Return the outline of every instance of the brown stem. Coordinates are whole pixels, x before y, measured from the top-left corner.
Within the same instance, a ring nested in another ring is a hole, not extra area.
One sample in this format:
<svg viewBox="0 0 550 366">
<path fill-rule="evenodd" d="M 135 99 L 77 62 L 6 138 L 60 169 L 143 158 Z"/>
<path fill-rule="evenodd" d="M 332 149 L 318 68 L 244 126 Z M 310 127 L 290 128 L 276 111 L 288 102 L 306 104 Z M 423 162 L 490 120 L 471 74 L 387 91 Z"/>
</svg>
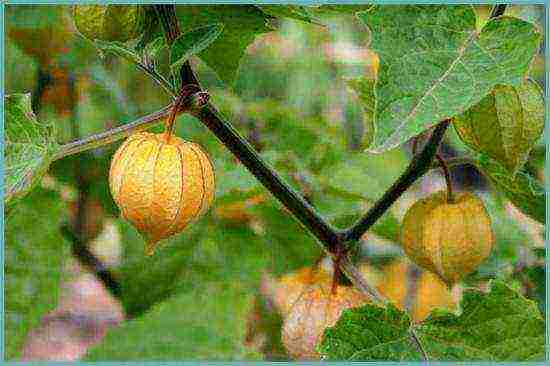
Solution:
<svg viewBox="0 0 550 366">
<path fill-rule="evenodd" d="M 183 104 L 188 104 L 192 97 L 194 92 L 200 92 L 200 87 L 194 84 L 190 84 L 183 87 L 180 93 L 174 102 L 173 106 L 165 124 L 165 139 L 166 143 L 170 143 L 169 142 L 174 130 L 175 120 L 177 115 L 186 109 L 182 109 Z"/>
<path fill-rule="evenodd" d="M 438 161 L 441 168 L 443 170 L 447 188 L 447 202 L 449 203 L 453 203 L 455 198 L 454 196 L 450 171 L 445 161 L 442 156 L 438 152 L 435 156 Z"/>
</svg>

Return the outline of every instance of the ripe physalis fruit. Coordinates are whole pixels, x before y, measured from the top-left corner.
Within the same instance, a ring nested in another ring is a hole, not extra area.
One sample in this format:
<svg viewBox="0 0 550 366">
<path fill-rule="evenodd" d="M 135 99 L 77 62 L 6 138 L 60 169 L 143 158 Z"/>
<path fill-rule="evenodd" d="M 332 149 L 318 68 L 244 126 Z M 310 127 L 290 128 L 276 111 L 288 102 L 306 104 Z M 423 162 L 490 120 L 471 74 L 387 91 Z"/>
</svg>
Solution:
<svg viewBox="0 0 550 366">
<path fill-rule="evenodd" d="M 142 132 L 130 136 L 115 153 L 111 163 L 109 179 L 111 193 L 124 218 L 131 222 L 147 241 L 146 254 L 151 255 L 158 241 L 180 232 L 191 222 L 206 212 L 212 203 L 214 194 L 214 170 L 207 154 L 196 144 L 174 136 L 167 139 L 165 134 L 157 134 Z"/>
<path fill-rule="evenodd" d="M 416 202 L 407 212 L 404 218 L 401 233 L 401 243 L 405 252 L 409 258 L 419 266 L 436 274 L 449 286 L 457 282 L 466 275 L 472 272 L 490 255 L 494 241 L 494 236 L 491 226 L 491 220 L 481 200 L 471 193 L 464 193 L 456 194 L 452 202 L 448 202 L 446 192 L 438 192 Z"/>
<path fill-rule="evenodd" d="M 284 319 L 282 331 L 282 341 L 290 357 L 297 360 L 308 360 L 319 359 L 320 356 L 316 350 L 317 345 L 321 342 L 326 328 L 334 326 L 344 310 L 365 305 L 368 301 L 367 297 L 352 287 L 338 285 L 332 294 L 331 281 L 322 281 L 305 287 L 294 303 L 288 314 Z"/>
</svg>

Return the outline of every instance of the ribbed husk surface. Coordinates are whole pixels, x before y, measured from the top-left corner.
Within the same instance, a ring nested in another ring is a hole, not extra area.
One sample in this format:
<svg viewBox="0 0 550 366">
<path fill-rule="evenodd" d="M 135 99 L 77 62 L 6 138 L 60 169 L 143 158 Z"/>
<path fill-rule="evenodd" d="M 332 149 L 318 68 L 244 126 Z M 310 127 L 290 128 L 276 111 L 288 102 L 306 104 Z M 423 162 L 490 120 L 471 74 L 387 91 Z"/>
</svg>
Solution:
<svg viewBox="0 0 550 366">
<path fill-rule="evenodd" d="M 321 358 L 316 349 L 317 345 L 321 342 L 325 329 L 334 325 L 345 309 L 362 306 L 368 302 L 368 298 L 353 287 L 337 286 L 335 294 L 331 293 L 331 283 L 326 280 L 307 286 L 294 302 L 288 314 L 284 319 L 282 331 L 282 341 L 290 357 L 296 360 L 313 360 Z"/>
<path fill-rule="evenodd" d="M 109 179 L 111 193 L 121 212 L 122 217 L 129 221 L 147 240 L 146 254 L 151 255 L 159 241 L 182 231 L 189 223 L 203 215 L 209 209 L 214 197 L 215 183 L 213 166 L 206 153 L 196 144 L 172 135 L 167 143 L 164 134 L 141 132 L 130 136 L 114 154 L 111 164 Z"/>
<path fill-rule="evenodd" d="M 418 265 L 436 274 L 449 285 L 456 283 L 466 275 L 472 272 L 490 255 L 494 241 L 494 236 L 491 226 L 491 220 L 481 200 L 471 193 L 456 193 L 454 203 L 447 203 L 447 192 L 439 192 L 416 202 L 407 212 L 404 218 L 401 233 L 402 246 L 408 257 Z"/>
</svg>

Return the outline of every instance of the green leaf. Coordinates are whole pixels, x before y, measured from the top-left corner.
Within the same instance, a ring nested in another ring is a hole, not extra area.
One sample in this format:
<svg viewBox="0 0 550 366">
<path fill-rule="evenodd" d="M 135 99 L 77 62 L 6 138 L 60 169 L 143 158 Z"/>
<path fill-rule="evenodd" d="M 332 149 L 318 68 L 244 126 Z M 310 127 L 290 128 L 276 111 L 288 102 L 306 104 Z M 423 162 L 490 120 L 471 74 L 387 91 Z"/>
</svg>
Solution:
<svg viewBox="0 0 550 366">
<path fill-rule="evenodd" d="M 204 50 L 219 37 L 223 30 L 224 26 L 220 23 L 216 24 L 200 27 L 184 33 L 174 41 L 171 48 L 170 59 L 171 68 L 176 69 L 180 67 L 192 56 Z"/>
<path fill-rule="evenodd" d="M 8 359 L 18 358 L 23 344 L 29 331 L 37 326 L 42 316 L 54 309 L 58 301 L 63 260 L 68 254 L 68 246 L 61 235 L 59 229 L 59 223 L 65 215 L 64 204 L 58 195 L 41 189 L 37 189 L 20 201 L 18 205 L 12 208 L 6 220 L 4 249 L 5 253 L 5 341 L 5 351 Z"/>
<path fill-rule="evenodd" d="M 476 165 L 484 172 L 493 183 L 497 189 L 503 193 L 510 201 L 524 213 L 543 224 L 545 224 L 546 207 L 545 200 L 545 192 L 544 187 L 541 183 L 526 172 L 522 170 L 518 171 L 513 177 L 505 168 L 495 161 L 485 156 L 480 156 L 476 161 Z"/>
<path fill-rule="evenodd" d="M 423 360 L 422 356 L 415 344 L 411 341 L 410 331 L 414 329 L 429 359 L 440 361 L 530 361 L 543 360 L 545 355 L 545 324 L 535 302 L 527 299 L 500 281 L 492 281 L 490 293 L 483 293 L 477 290 L 465 290 L 461 305 L 462 311 L 460 315 L 438 310 L 432 312 L 429 318 L 417 325 L 411 324 L 409 316 L 390 305 L 386 308 L 369 305 L 345 311 L 334 327 L 325 329 L 324 339 L 319 348 L 325 359 L 334 360 L 385 360 L 402 361 Z"/>
<path fill-rule="evenodd" d="M 255 40 L 256 36 L 274 30 L 266 24 L 269 16 L 253 5 L 217 5 L 201 6 L 177 5 L 176 10 L 177 16 L 184 31 L 190 31 L 205 24 L 220 23 L 224 25 L 223 32 L 208 48 L 199 53 L 199 57 L 214 70 L 223 82 L 230 85 L 234 82 L 241 60 L 245 53 L 247 47 Z"/>
<path fill-rule="evenodd" d="M 75 5 L 72 9 L 72 14 L 75 26 L 80 33 L 86 38 L 91 40 L 118 41 L 125 42 L 140 35 L 143 21 L 142 16 L 143 7 L 135 5 Z"/>
<path fill-rule="evenodd" d="M 59 147 L 55 140 L 52 126 L 38 122 L 31 108 L 31 94 L 12 94 L 5 96 L 5 111 L 6 115 L 5 128 L 6 145 L 5 150 L 5 204 L 10 204 L 30 191 L 46 171 L 53 160 L 54 154 Z"/>
<path fill-rule="evenodd" d="M 192 254 L 200 237 L 204 233 L 205 225 L 201 224 L 194 225 L 181 234 L 166 240 L 156 254 L 150 257 L 144 255 L 145 242 L 135 229 L 127 221 L 120 220 L 119 225 L 125 247 L 123 262 L 118 271 L 118 277 L 121 284 L 121 301 L 126 313 L 131 317 L 136 317 L 141 315 L 157 303 L 161 302 L 180 291 L 189 287 L 191 283 L 185 279 L 186 268 L 192 267 Z"/>
<path fill-rule="evenodd" d="M 371 29 L 372 39 L 371 47 L 381 58 L 375 92 L 375 132 L 373 141 L 369 149 L 375 153 L 394 148 L 443 120 L 463 112 L 477 103 L 498 84 L 518 86 L 524 79 L 540 41 L 540 35 L 533 24 L 515 18 L 503 16 L 488 21 L 480 31 L 475 29 L 476 17 L 471 5 L 452 6 L 446 5 L 408 6 L 378 6 L 371 11 L 357 13 L 358 18 Z"/>
<path fill-rule="evenodd" d="M 453 119 L 453 124 L 462 140 L 467 145 L 478 152 L 485 154 L 499 162 L 513 175 L 523 166 L 529 157 L 529 153 L 541 136 L 544 128 L 544 107 L 543 92 L 536 82 L 528 79 L 518 87 L 499 85 L 494 88 L 492 92 L 463 114 Z"/>
<path fill-rule="evenodd" d="M 534 266 L 525 268 L 523 272 L 531 282 L 528 288 L 528 294 L 527 296 L 537 301 L 540 310 L 543 314 L 546 310 L 546 280 L 545 269 L 543 265 Z"/>
<path fill-rule="evenodd" d="M 257 5 L 257 7 L 267 14 L 279 18 L 286 18 L 293 19 L 309 23 L 321 25 L 320 21 L 314 17 L 310 8 L 310 7 L 298 5 L 279 5 Z"/>
<path fill-rule="evenodd" d="M 252 298 L 238 281 L 226 281 L 222 282 L 200 283 L 194 288 L 157 306 L 144 316 L 125 323 L 119 327 L 111 330 L 100 345 L 93 348 L 88 352 L 87 361 L 126 361 L 161 360 L 172 361 L 185 359 L 202 360 L 261 360 L 262 356 L 253 349 L 245 347 L 246 325 L 247 316 L 252 308 Z"/>
<path fill-rule="evenodd" d="M 258 355 L 243 346 L 246 329 L 246 317 L 251 309 L 252 301 L 263 272 L 273 260 L 273 255 L 256 234 L 246 227 L 225 227 L 220 223 L 213 223 L 206 217 L 183 233 L 166 242 L 152 257 L 143 257 L 144 244 L 135 230 L 128 225 L 123 226 L 123 239 L 127 247 L 119 278 L 122 282 L 123 304 L 133 320 L 112 331 L 96 349 L 92 350 L 89 356 L 89 360 L 162 360 L 199 359 L 220 360 L 258 358 Z"/>
</svg>

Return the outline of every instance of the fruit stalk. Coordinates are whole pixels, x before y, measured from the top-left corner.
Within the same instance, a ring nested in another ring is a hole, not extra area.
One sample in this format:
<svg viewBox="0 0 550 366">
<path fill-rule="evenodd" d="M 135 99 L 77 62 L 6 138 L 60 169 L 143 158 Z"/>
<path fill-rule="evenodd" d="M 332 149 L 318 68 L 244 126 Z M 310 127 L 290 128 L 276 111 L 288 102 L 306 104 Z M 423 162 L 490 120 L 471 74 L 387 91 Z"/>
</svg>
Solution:
<svg viewBox="0 0 550 366">
<path fill-rule="evenodd" d="M 442 156 L 438 153 L 436 155 L 436 159 L 437 159 L 440 166 L 443 171 L 446 183 L 447 189 L 447 202 L 450 203 L 454 202 L 454 197 L 452 185 L 452 181 L 450 171 L 448 166 Z"/>
</svg>

